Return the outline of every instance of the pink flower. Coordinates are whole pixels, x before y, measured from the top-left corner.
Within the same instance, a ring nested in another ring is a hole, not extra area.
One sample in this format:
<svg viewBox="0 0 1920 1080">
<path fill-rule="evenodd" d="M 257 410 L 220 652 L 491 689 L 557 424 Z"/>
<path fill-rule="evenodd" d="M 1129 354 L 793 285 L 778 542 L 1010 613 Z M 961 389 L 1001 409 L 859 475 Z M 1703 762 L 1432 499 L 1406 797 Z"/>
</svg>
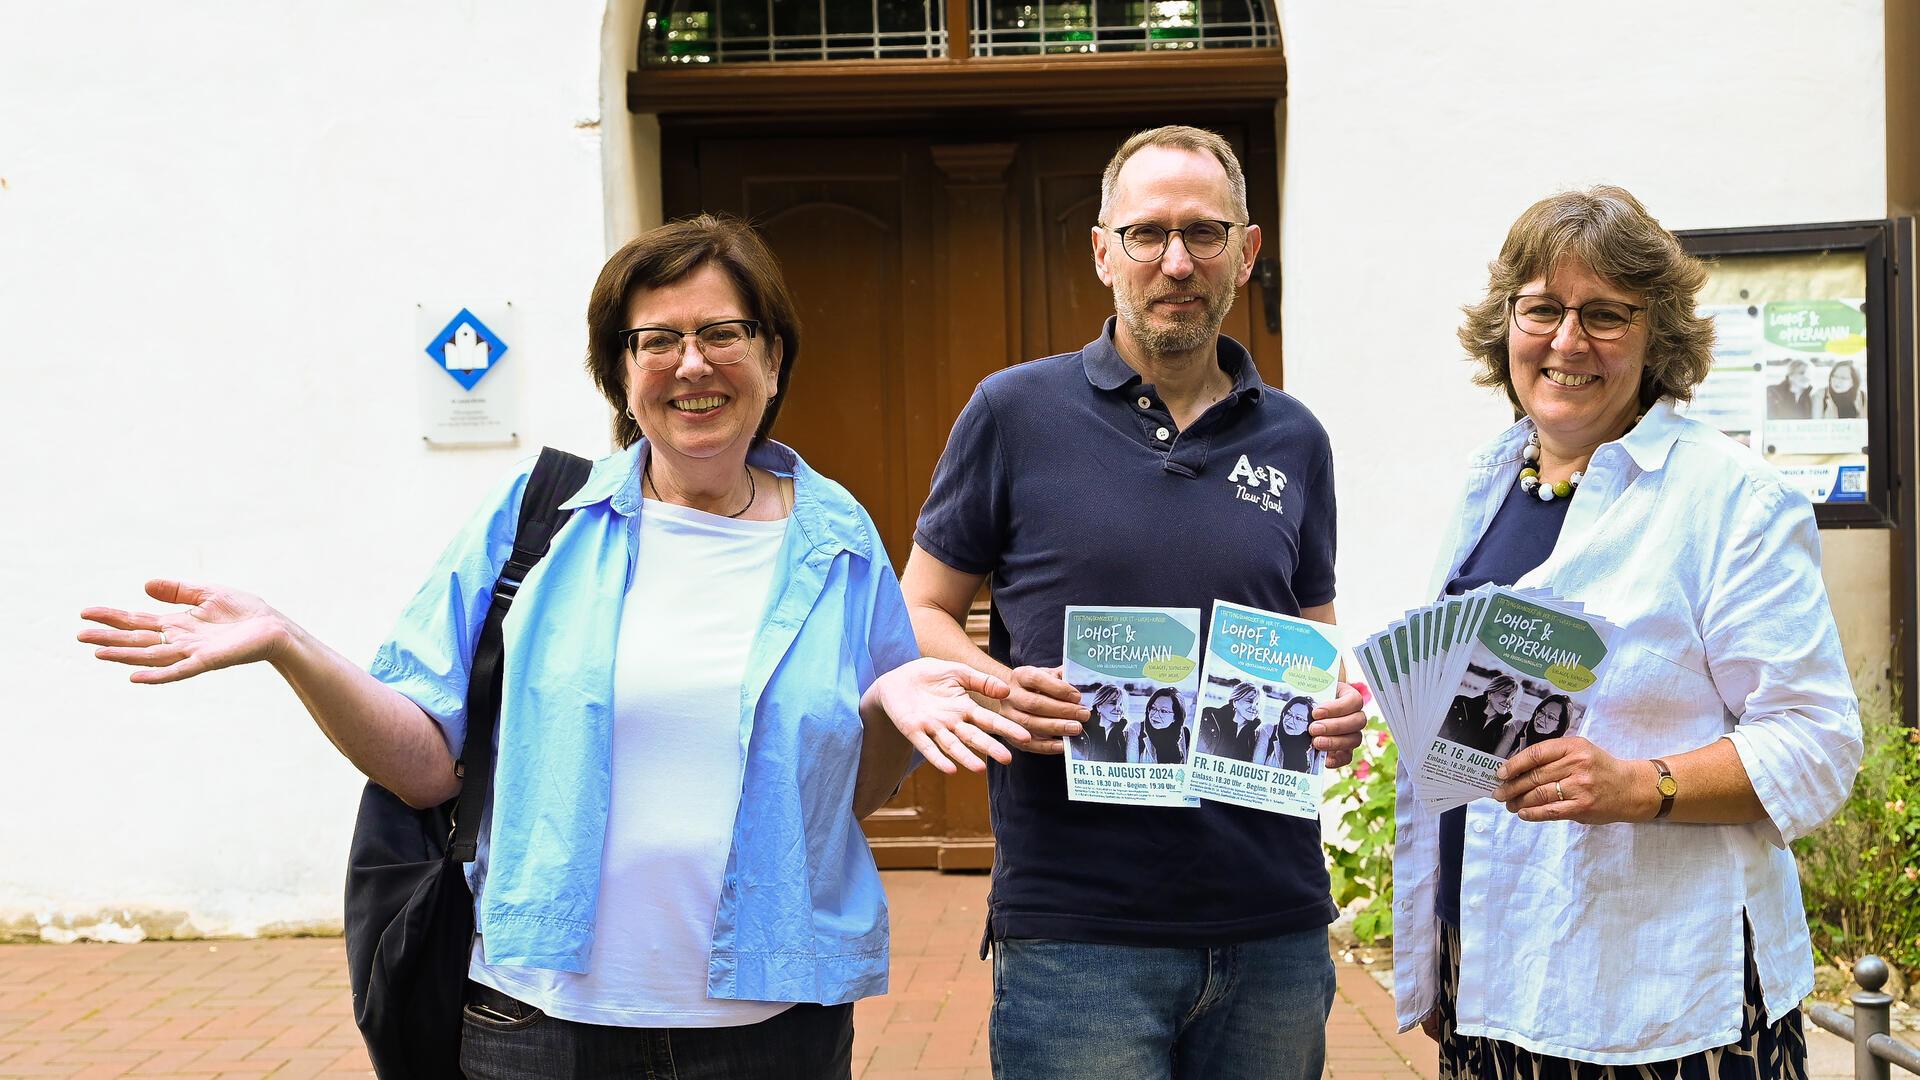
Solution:
<svg viewBox="0 0 1920 1080">
<path fill-rule="evenodd" d="M 1349 684 L 1358 692 L 1361 698 L 1363 706 L 1372 701 L 1372 695 L 1369 687 L 1363 682 L 1354 682 Z"/>
<path fill-rule="evenodd" d="M 1354 764 L 1354 771 L 1357 778 L 1364 781 L 1368 778 L 1372 770 L 1371 763 L 1363 759 Z"/>
<path fill-rule="evenodd" d="M 1920 881 L 1920 868 L 1910 866 L 1903 869 L 1908 881 Z"/>
<path fill-rule="evenodd" d="M 1390 732 L 1383 730 L 1377 734 L 1376 745 L 1382 748 L 1386 747 L 1390 741 Z"/>
</svg>

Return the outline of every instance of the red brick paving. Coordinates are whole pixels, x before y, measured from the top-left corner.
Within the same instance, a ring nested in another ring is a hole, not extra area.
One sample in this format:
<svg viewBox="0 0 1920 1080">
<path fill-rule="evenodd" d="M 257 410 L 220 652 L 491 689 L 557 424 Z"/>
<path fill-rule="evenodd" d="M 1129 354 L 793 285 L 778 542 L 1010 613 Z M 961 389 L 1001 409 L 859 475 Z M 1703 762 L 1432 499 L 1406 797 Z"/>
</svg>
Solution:
<svg viewBox="0 0 1920 1080">
<path fill-rule="evenodd" d="M 350 1014 L 342 945 L 336 938 L 245 941 L 0 946 L 0 1077 L 185 1077 L 364 1078 L 371 1074 Z M 984 912 L 985 876 L 896 871 L 884 874 L 893 912 L 892 993 L 856 1006 L 855 1075 L 863 1080 L 988 1080 L 989 965 L 976 959 Z M 1391 998 L 1363 970 L 1341 965 L 1338 996 L 1328 1028 L 1329 1076 L 1344 1080 L 1434 1080 L 1435 1050 L 1423 1037 L 1394 1035 Z"/>
</svg>

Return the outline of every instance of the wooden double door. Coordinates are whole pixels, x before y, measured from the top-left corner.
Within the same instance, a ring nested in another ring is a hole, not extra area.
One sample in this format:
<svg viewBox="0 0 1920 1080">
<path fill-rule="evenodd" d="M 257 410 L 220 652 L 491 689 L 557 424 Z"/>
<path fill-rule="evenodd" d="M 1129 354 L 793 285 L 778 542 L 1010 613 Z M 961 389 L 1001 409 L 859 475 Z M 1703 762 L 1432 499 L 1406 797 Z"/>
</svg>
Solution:
<svg viewBox="0 0 1920 1080">
<path fill-rule="evenodd" d="M 730 212 L 751 220 L 778 256 L 799 309 L 801 347 L 774 435 L 852 492 L 871 513 L 897 570 L 906 564 L 915 520 L 953 421 L 981 378 L 1015 362 L 1077 349 L 1096 336 L 1114 301 L 1091 267 L 1090 232 L 1098 217 L 1101 173 L 1114 150 L 1133 130 L 1176 119 L 1130 119 L 987 133 L 953 127 L 869 133 L 827 129 L 811 135 L 733 124 L 722 130 L 690 121 L 663 121 L 664 203 L 669 218 L 703 211 Z M 986 868 L 993 852 L 983 777 L 920 769 L 887 808 L 867 820 L 867 833 L 882 867 Z M 1223 331 L 1250 345 L 1269 383 L 1280 381 L 1276 242 L 1270 231 L 1265 265 L 1236 304 Z M 1253 219 L 1271 229 L 1277 217 L 1272 113 L 1207 124 L 1233 141 L 1247 167 Z M 984 616 L 974 626 L 984 644 Z"/>
</svg>

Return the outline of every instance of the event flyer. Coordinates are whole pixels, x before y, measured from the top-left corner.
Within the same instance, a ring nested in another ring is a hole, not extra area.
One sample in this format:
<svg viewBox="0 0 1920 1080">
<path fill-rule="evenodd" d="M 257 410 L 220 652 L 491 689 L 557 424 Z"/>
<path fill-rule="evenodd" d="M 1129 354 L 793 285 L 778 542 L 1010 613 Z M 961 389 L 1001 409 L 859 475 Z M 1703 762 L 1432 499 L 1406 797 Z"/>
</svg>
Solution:
<svg viewBox="0 0 1920 1080">
<path fill-rule="evenodd" d="M 1494 769 L 1525 746 L 1580 731 L 1596 683 L 1605 668 L 1615 630 L 1611 623 L 1547 592 L 1484 586 L 1460 597 L 1449 597 L 1414 612 L 1365 641 L 1354 651 L 1362 669 L 1383 691 L 1378 698 L 1390 728 L 1402 746 L 1418 750 L 1403 757 L 1421 802 L 1438 809 L 1461 805 L 1495 789 Z M 1438 624 L 1439 632 L 1417 636 L 1421 648 L 1410 652 L 1398 647 L 1404 628 Z"/>
<path fill-rule="evenodd" d="M 1314 749 L 1309 728 L 1315 706 L 1336 696 L 1339 651 L 1333 626 L 1216 600 L 1201 673 L 1199 710 L 1191 722 L 1194 730 L 1186 780 L 1189 795 L 1305 818 L 1318 818 L 1325 753 Z"/>
<path fill-rule="evenodd" d="M 1070 800 L 1157 806 L 1198 806 L 1198 801 L 1183 794 L 1187 769 L 1188 729 L 1198 687 L 1199 609 L 1076 606 L 1066 608 L 1064 662 L 1065 679 L 1081 693 L 1081 701 L 1093 714 L 1080 735 L 1066 739 L 1066 775 Z"/>
</svg>

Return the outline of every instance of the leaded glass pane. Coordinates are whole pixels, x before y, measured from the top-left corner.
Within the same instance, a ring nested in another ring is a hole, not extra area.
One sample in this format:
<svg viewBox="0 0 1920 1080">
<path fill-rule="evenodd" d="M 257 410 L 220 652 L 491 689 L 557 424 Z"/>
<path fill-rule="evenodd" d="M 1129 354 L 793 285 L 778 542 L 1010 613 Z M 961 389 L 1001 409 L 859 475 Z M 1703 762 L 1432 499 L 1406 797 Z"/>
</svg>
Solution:
<svg viewBox="0 0 1920 1080">
<path fill-rule="evenodd" d="M 973 0 L 972 51 L 977 55 L 1024 55 L 1267 46 L 1279 43 L 1269 6 L 1261 0 Z"/>
<path fill-rule="evenodd" d="M 945 55 L 945 0 L 652 0 L 646 10 L 642 36 L 641 63 L 649 67 L 747 62 L 914 58 L 939 57 Z"/>
</svg>

